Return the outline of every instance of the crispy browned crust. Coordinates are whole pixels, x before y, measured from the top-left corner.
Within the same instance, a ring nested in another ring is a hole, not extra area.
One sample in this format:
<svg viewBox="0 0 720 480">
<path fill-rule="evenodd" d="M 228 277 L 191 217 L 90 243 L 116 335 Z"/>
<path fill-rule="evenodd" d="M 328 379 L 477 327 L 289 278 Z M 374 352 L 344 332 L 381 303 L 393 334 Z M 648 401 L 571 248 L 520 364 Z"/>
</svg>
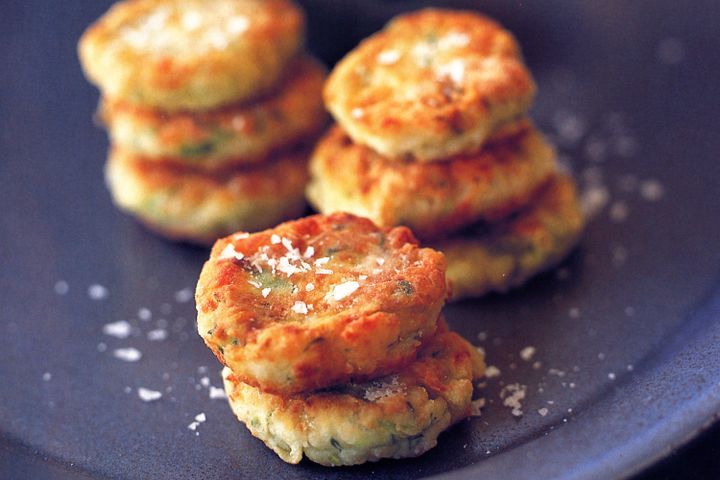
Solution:
<svg viewBox="0 0 720 480">
<path fill-rule="evenodd" d="M 554 150 L 534 128 L 528 128 L 488 145 L 477 154 L 459 157 L 443 162 L 423 163 L 387 159 L 367 147 L 355 143 L 336 125 L 321 139 L 310 159 L 311 180 L 307 192 L 308 198 L 315 208 L 324 213 L 342 210 L 365 216 L 382 226 L 406 225 L 422 239 L 439 238 L 476 221 L 499 219 L 522 207 L 556 170 L 556 158 Z"/>
<path fill-rule="evenodd" d="M 219 240 L 202 270 L 196 292 L 199 333 L 222 362 L 233 370 L 238 379 L 267 391 L 286 394 L 336 385 L 354 379 L 365 379 L 392 372 L 413 360 L 421 339 L 434 331 L 438 315 L 447 295 L 444 256 L 432 250 L 420 248 L 408 228 L 378 229 L 371 221 L 348 214 L 337 213 L 328 216 L 317 215 L 282 224 L 275 228 L 248 236 L 234 235 Z M 241 254 L 238 260 L 226 255 L 233 250 Z"/>
<path fill-rule="evenodd" d="M 286 64 L 302 47 L 304 34 L 304 15 L 291 0 L 252 0 L 215 2 L 211 9 L 202 0 L 125 0 L 117 3 L 83 33 L 78 46 L 81 62 L 87 76 L 108 97 L 168 110 L 213 108 L 226 103 L 245 100 L 267 91 L 279 80 Z M 189 27 L 185 19 L 187 12 L 192 16 Z"/>
<path fill-rule="evenodd" d="M 145 224 L 170 239 L 209 245 L 218 238 L 239 229 L 250 231 L 260 230 L 302 213 L 307 206 L 302 196 L 307 179 L 307 153 L 303 150 L 279 153 L 271 160 L 258 167 L 228 169 L 211 173 L 201 171 L 172 162 L 151 161 L 114 147 L 110 152 L 106 172 L 106 179 L 113 198 L 118 207 L 136 216 Z"/>
<path fill-rule="evenodd" d="M 452 300 L 481 296 L 491 291 L 503 292 L 521 285 L 536 274 L 557 264 L 578 244 L 585 222 L 579 202 L 574 181 L 568 175 L 558 174 L 518 213 L 494 223 L 471 226 L 462 232 L 436 242 L 432 246 L 445 253 L 448 264 L 447 276 L 452 288 Z"/>
<path fill-rule="evenodd" d="M 413 158 L 420 161 L 444 160 L 454 155 L 476 151 L 494 131 L 524 115 L 532 101 L 536 88 L 530 73 L 524 65 L 515 39 L 497 23 L 477 13 L 434 9 L 426 9 L 396 17 L 384 29 L 365 40 L 336 65 L 326 84 L 324 98 L 329 110 L 356 143 L 364 144 L 389 158 Z"/>
<path fill-rule="evenodd" d="M 305 454 L 310 460 L 329 466 L 349 465 L 389 458 L 415 457 L 435 446 L 438 434 L 454 423 L 470 415 L 470 406 L 473 387 L 472 382 L 483 376 L 485 367 L 482 355 L 459 335 L 448 331 L 443 321 L 439 319 L 437 332 L 419 350 L 417 360 L 390 376 L 364 384 L 350 384 L 327 390 L 283 396 L 263 392 L 242 382 L 227 369 L 223 373 L 231 407 L 254 435 L 262 440 L 287 462 L 298 463 Z"/>
<path fill-rule="evenodd" d="M 99 109 L 100 118 L 108 128 L 113 144 L 150 160 L 164 161 L 168 158 L 186 165 L 209 170 L 236 165 L 244 165 L 261 162 L 272 152 L 308 139 L 314 139 L 326 124 L 327 116 L 321 98 L 321 91 L 325 76 L 325 68 L 309 56 L 303 56 L 288 66 L 286 78 L 276 91 L 269 96 L 250 104 L 232 104 L 213 110 L 196 112 L 184 111 L 169 113 L 159 110 L 135 105 L 121 100 L 103 99 Z"/>
</svg>

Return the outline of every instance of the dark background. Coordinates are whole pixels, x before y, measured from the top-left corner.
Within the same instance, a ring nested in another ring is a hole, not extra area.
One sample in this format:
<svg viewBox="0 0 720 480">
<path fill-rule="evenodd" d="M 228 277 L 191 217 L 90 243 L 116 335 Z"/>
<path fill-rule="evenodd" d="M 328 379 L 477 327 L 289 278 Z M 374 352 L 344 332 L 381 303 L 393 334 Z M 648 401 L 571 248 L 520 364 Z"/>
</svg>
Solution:
<svg viewBox="0 0 720 480">
<path fill-rule="evenodd" d="M 476 7 L 498 18 L 517 35 L 541 89 L 532 116 L 552 139 L 586 190 L 591 172 L 601 172 L 615 199 L 624 199 L 632 212 L 627 223 L 612 223 L 605 208 L 590 224 L 581 248 L 563 266 L 573 282 L 563 282 L 550 272 L 516 293 L 448 307 L 450 325 L 471 339 L 485 331 L 500 342 L 482 344 L 508 380 L 534 385 L 547 382 L 545 398 L 535 392 L 527 401 L 525 417 L 519 422 L 498 405 L 488 405 L 481 418 L 442 437 L 438 448 L 419 459 L 331 471 L 311 465 L 285 466 L 234 422 L 223 402 L 209 402 L 186 381 L 198 365 L 214 366 L 209 354 L 192 330 L 193 305 L 172 303 L 173 293 L 193 283 L 207 251 L 169 244 L 151 235 L 112 207 L 101 177 L 107 139 L 90 121 L 98 94 L 81 76 L 74 49 L 82 29 L 105 11 L 110 2 L 2 2 L 0 22 L 0 306 L 0 478 L 39 478 L 47 476 L 177 477 L 365 477 L 412 478 L 472 465 L 486 478 L 513 475 L 540 478 L 609 478 L 629 476 L 673 452 L 637 478 L 720 478 L 720 429 L 715 426 L 685 447 L 679 448 L 720 414 L 719 286 L 720 268 L 718 201 L 720 143 L 717 131 L 720 67 L 714 57 L 719 48 L 718 2 L 626 1 L 590 2 L 496 2 L 436 2 L 444 5 Z M 339 2 L 303 1 L 309 16 L 308 46 L 329 65 L 395 14 L 430 2 Z M 175 307 L 170 339 L 157 345 L 130 338 L 146 354 L 141 363 L 124 365 L 95 349 L 99 341 L 111 348 L 128 345 L 101 335 L 103 324 L 132 316 L 139 306 L 157 307 L 166 300 Z M 588 160 L 586 148 L 615 112 L 621 111 L 638 147 L 628 155 L 610 154 L 601 164 Z M 532 343 L 547 366 L 566 367 L 578 362 L 577 389 L 570 391 L 556 379 L 528 369 L 511 373 L 517 350 Z M 652 204 L 618 191 L 614 182 L 627 172 L 663 181 L 665 198 Z M 141 404 L 134 393 L 138 386 L 161 385 L 160 374 L 169 372 L 172 390 L 160 404 Z M 547 397 L 575 410 L 566 425 L 560 411 L 543 418 L 533 414 Z M 658 45 L 668 38 L 682 40 L 680 62 L 658 61 Z M 210 419 L 195 443 L 184 427 L 202 409 Z M 111 295 L 103 302 L 89 302 L 84 290 L 94 282 L 108 286 Z M 566 130 L 568 118 L 580 118 L 584 124 L 579 140 Z M 607 366 L 596 358 L 600 350 L 618 374 L 617 385 L 607 380 Z M 67 297 L 55 296 L 52 287 L 61 278 L 71 285 Z M 611 265 L 620 246 L 627 250 L 628 262 L 622 269 Z M 488 383 L 487 398 L 496 398 L 499 384 Z M 621 314 L 630 302 L 638 312 L 630 319 Z M 564 315 L 571 307 L 583 312 L 578 319 Z M 619 372 L 629 362 L 636 366 L 633 373 Z M 44 372 L 53 372 L 50 383 L 39 380 Z M 126 384 L 134 389 L 128 397 L 121 392 Z"/>
</svg>

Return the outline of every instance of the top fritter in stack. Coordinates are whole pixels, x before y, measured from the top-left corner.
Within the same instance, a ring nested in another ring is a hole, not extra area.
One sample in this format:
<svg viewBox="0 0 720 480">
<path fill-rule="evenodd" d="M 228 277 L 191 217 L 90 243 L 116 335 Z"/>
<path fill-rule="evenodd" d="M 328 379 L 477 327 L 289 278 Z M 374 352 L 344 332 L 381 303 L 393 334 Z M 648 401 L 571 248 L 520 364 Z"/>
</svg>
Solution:
<svg viewBox="0 0 720 480">
<path fill-rule="evenodd" d="M 84 33 L 78 49 L 87 77 L 103 91 L 99 114 L 113 141 L 106 170 L 108 184 L 117 206 L 136 215 L 147 225 L 171 238 L 206 244 L 235 230 L 260 230 L 304 211 L 303 192 L 307 178 L 306 169 L 307 149 L 326 122 L 320 93 L 326 70 L 304 52 L 304 16 L 290 0 L 130 0 L 118 3 Z"/>
<path fill-rule="evenodd" d="M 422 239 L 446 253 L 449 278 L 455 299 L 513 287 L 564 257 L 577 241 L 583 225 L 572 179 L 558 171 L 555 151 L 526 117 L 536 89 L 513 36 L 495 22 L 477 13 L 428 9 L 396 17 L 381 31 L 365 40 L 336 66 L 324 88 L 325 104 L 338 122 L 320 142 L 311 158 L 311 181 L 307 193 L 312 204 L 322 212 L 342 210 L 368 217 L 381 226 L 407 225 Z"/>
</svg>

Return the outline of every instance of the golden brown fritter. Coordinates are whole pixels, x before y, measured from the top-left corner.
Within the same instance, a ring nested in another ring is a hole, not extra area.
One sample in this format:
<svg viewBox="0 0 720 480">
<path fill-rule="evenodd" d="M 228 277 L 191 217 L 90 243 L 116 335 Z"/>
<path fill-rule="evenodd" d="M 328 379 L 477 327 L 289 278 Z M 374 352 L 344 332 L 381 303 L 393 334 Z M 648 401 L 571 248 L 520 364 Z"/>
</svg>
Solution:
<svg viewBox="0 0 720 480">
<path fill-rule="evenodd" d="M 341 126 L 356 143 L 366 145 L 387 158 L 413 158 L 420 161 L 445 160 L 455 155 L 477 151 L 495 130 L 524 116 L 532 101 L 536 88 L 529 72 L 523 63 L 518 45 L 511 34 L 494 21 L 477 13 L 434 9 L 426 9 L 396 17 L 381 31 L 366 39 L 337 64 L 329 77 L 324 93 L 326 105 Z"/>
<path fill-rule="evenodd" d="M 227 367 L 223 372 L 230 404 L 238 418 L 246 425 L 253 435 L 260 439 L 286 462 L 298 463 L 304 455 L 312 461 L 328 466 L 351 465 L 387 458 L 415 457 L 435 446 L 440 433 L 469 414 L 474 381 L 484 375 L 484 362 L 481 354 L 458 335 L 439 326 L 438 333 L 428 340 L 419 351 L 417 360 L 397 373 L 362 384 L 353 383 L 330 389 L 285 397 L 263 392 L 239 381 Z"/>
<path fill-rule="evenodd" d="M 321 98 L 321 91 L 325 76 L 325 69 L 311 57 L 301 57 L 289 66 L 287 78 L 272 95 L 251 104 L 234 104 L 211 111 L 166 113 L 152 108 L 137 106 L 127 102 L 103 99 L 100 109 L 100 116 L 108 128 L 113 143 L 126 151 L 145 156 L 149 160 L 165 161 L 169 157 L 183 164 L 210 170 L 234 164 L 248 164 L 262 161 L 273 152 L 306 139 L 315 137 L 325 125 L 327 117 Z"/>
<path fill-rule="evenodd" d="M 107 97 L 132 103 L 145 105 L 168 111 L 187 109 L 211 109 L 223 104 L 246 100 L 268 90 L 279 80 L 286 65 L 302 46 L 304 34 L 304 16 L 291 0 L 214 0 L 211 6 L 204 0 L 126 0 L 117 3 L 97 21 L 86 30 L 79 42 L 79 54 L 86 75 Z"/>
<path fill-rule="evenodd" d="M 430 249 L 421 249 L 408 228 L 379 229 L 369 220 L 338 212 L 330 216 L 317 215 L 282 224 L 275 228 L 251 235 L 241 233 L 218 240 L 202 270 L 196 292 L 199 333 L 221 362 L 232 369 L 237 379 L 269 392 L 286 394 L 336 385 L 354 379 L 366 379 L 390 373 L 412 361 L 422 339 L 434 332 L 437 318 L 446 298 L 445 262 L 442 254 Z"/>
<path fill-rule="evenodd" d="M 389 160 L 367 147 L 356 144 L 337 126 L 330 130 L 317 146 L 310 160 L 311 181 L 306 192 L 310 203 L 321 212 L 346 211 L 369 218 L 381 226 L 406 225 L 422 240 L 443 237 L 453 231 L 480 220 L 491 220 L 501 218 L 523 206 L 557 169 L 555 151 L 534 128 L 526 128 L 515 135 L 488 145 L 477 154 L 457 157 L 444 162 L 420 163 L 412 161 Z"/>
<path fill-rule="evenodd" d="M 479 224 L 446 239 L 435 242 L 432 246 L 445 253 L 448 263 L 447 277 L 451 287 L 453 300 L 469 297 L 477 297 L 491 291 L 503 292 L 521 285 L 534 275 L 557 264 L 576 246 L 585 224 L 573 180 L 565 175 L 557 175 L 524 210 L 496 223 Z"/>
<path fill-rule="evenodd" d="M 238 230 L 256 231 L 301 214 L 307 208 L 303 196 L 307 178 L 307 152 L 302 150 L 277 154 L 271 161 L 258 167 L 226 170 L 215 173 L 202 172 L 170 162 L 151 161 L 114 147 L 110 153 L 106 170 L 106 179 L 114 201 L 118 207 L 136 216 L 150 227 L 170 238 L 208 245 L 218 238 Z"/>
</svg>

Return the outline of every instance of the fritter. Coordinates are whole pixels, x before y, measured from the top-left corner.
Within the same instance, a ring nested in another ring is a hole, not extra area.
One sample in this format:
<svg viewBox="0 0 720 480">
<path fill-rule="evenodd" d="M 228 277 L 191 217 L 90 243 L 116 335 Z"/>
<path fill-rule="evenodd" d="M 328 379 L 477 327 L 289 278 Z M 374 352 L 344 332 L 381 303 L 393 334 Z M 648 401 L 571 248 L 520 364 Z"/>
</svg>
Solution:
<svg viewBox="0 0 720 480">
<path fill-rule="evenodd" d="M 418 456 L 436 445 L 438 435 L 455 423 L 469 415 L 473 387 L 472 382 L 484 375 L 484 362 L 481 354 L 458 335 L 439 326 L 438 333 L 423 345 L 416 361 L 397 373 L 362 384 L 355 383 L 324 390 L 285 397 L 263 392 L 238 380 L 228 368 L 224 369 L 225 388 L 233 411 L 255 437 L 260 439 L 286 462 L 298 463 L 304 455 L 312 461 L 328 466 L 352 465 L 384 458 L 401 458 Z"/>
<path fill-rule="evenodd" d="M 215 169 L 233 164 L 246 164 L 261 162 L 272 152 L 305 139 L 315 137 L 325 125 L 327 117 L 321 98 L 321 91 L 325 76 L 325 68 L 309 57 L 303 57 L 289 66 L 287 78 L 271 96 L 250 104 L 235 104 L 211 111 L 166 113 L 159 110 L 135 105 L 123 101 L 103 100 L 100 109 L 100 117 L 107 126 L 113 143 L 129 152 L 162 161 L 168 156 L 182 163 L 204 169 Z"/>
<path fill-rule="evenodd" d="M 381 226 L 406 225 L 423 240 L 442 237 L 457 229 L 480 220 L 491 220 L 501 218 L 518 209 L 547 181 L 557 168 L 555 151 L 535 128 L 526 128 L 515 135 L 487 145 L 478 154 L 456 157 L 445 162 L 422 163 L 387 159 L 366 146 L 356 144 L 337 126 L 331 129 L 317 145 L 310 162 L 311 178 L 307 191 L 308 200 L 319 212 L 346 211 L 369 218 Z"/>
<path fill-rule="evenodd" d="M 536 88 L 534 82 L 521 57 L 520 50 L 513 36 L 494 21 L 477 13 L 435 9 L 426 9 L 396 17 L 381 31 L 369 37 L 340 61 L 331 73 L 324 91 L 326 105 L 341 126 L 356 143 L 366 145 L 386 157 L 397 159 L 412 158 L 419 161 L 445 160 L 455 155 L 477 151 L 495 130 L 524 116 L 532 102 Z"/>
<path fill-rule="evenodd" d="M 495 224 L 479 224 L 445 240 L 434 243 L 433 247 L 444 252 L 448 262 L 447 278 L 451 286 L 453 300 L 469 297 L 477 297 L 492 291 L 503 292 L 521 285 L 534 275 L 559 263 L 576 246 L 585 224 L 573 180 L 565 175 L 557 175 L 523 211 Z"/>
<path fill-rule="evenodd" d="M 304 17 L 298 7 L 289 0 L 214 0 L 211 5 L 202 0 L 125 0 L 116 4 L 84 32 L 79 43 L 79 55 L 86 75 L 107 97 L 132 103 L 145 105 L 168 111 L 187 109 L 211 109 L 224 104 L 246 100 L 265 92 L 277 83 L 288 62 L 302 48 L 304 33 Z"/>
<path fill-rule="evenodd" d="M 158 162 L 114 148 L 111 152 L 106 167 L 106 179 L 113 198 L 118 207 L 136 216 L 151 228 L 170 238 L 201 244 L 210 244 L 218 238 L 238 230 L 256 231 L 301 214 L 306 208 L 303 194 L 307 178 L 307 153 L 303 150 L 279 154 L 272 161 L 255 168 L 239 168 L 212 173 L 199 171 L 170 162 Z"/>
<path fill-rule="evenodd" d="M 418 247 L 416 239 L 407 228 L 379 229 L 369 220 L 342 213 L 327 216 L 317 215 L 282 224 L 275 228 L 251 235 L 240 233 L 218 240 L 201 272 L 196 293 L 199 333 L 221 362 L 232 369 L 237 379 L 268 392 L 286 394 L 332 386 L 352 380 L 372 378 L 392 372 L 414 360 L 422 339 L 435 331 L 437 318 L 447 295 L 444 256 L 436 251 Z"/>
</svg>

